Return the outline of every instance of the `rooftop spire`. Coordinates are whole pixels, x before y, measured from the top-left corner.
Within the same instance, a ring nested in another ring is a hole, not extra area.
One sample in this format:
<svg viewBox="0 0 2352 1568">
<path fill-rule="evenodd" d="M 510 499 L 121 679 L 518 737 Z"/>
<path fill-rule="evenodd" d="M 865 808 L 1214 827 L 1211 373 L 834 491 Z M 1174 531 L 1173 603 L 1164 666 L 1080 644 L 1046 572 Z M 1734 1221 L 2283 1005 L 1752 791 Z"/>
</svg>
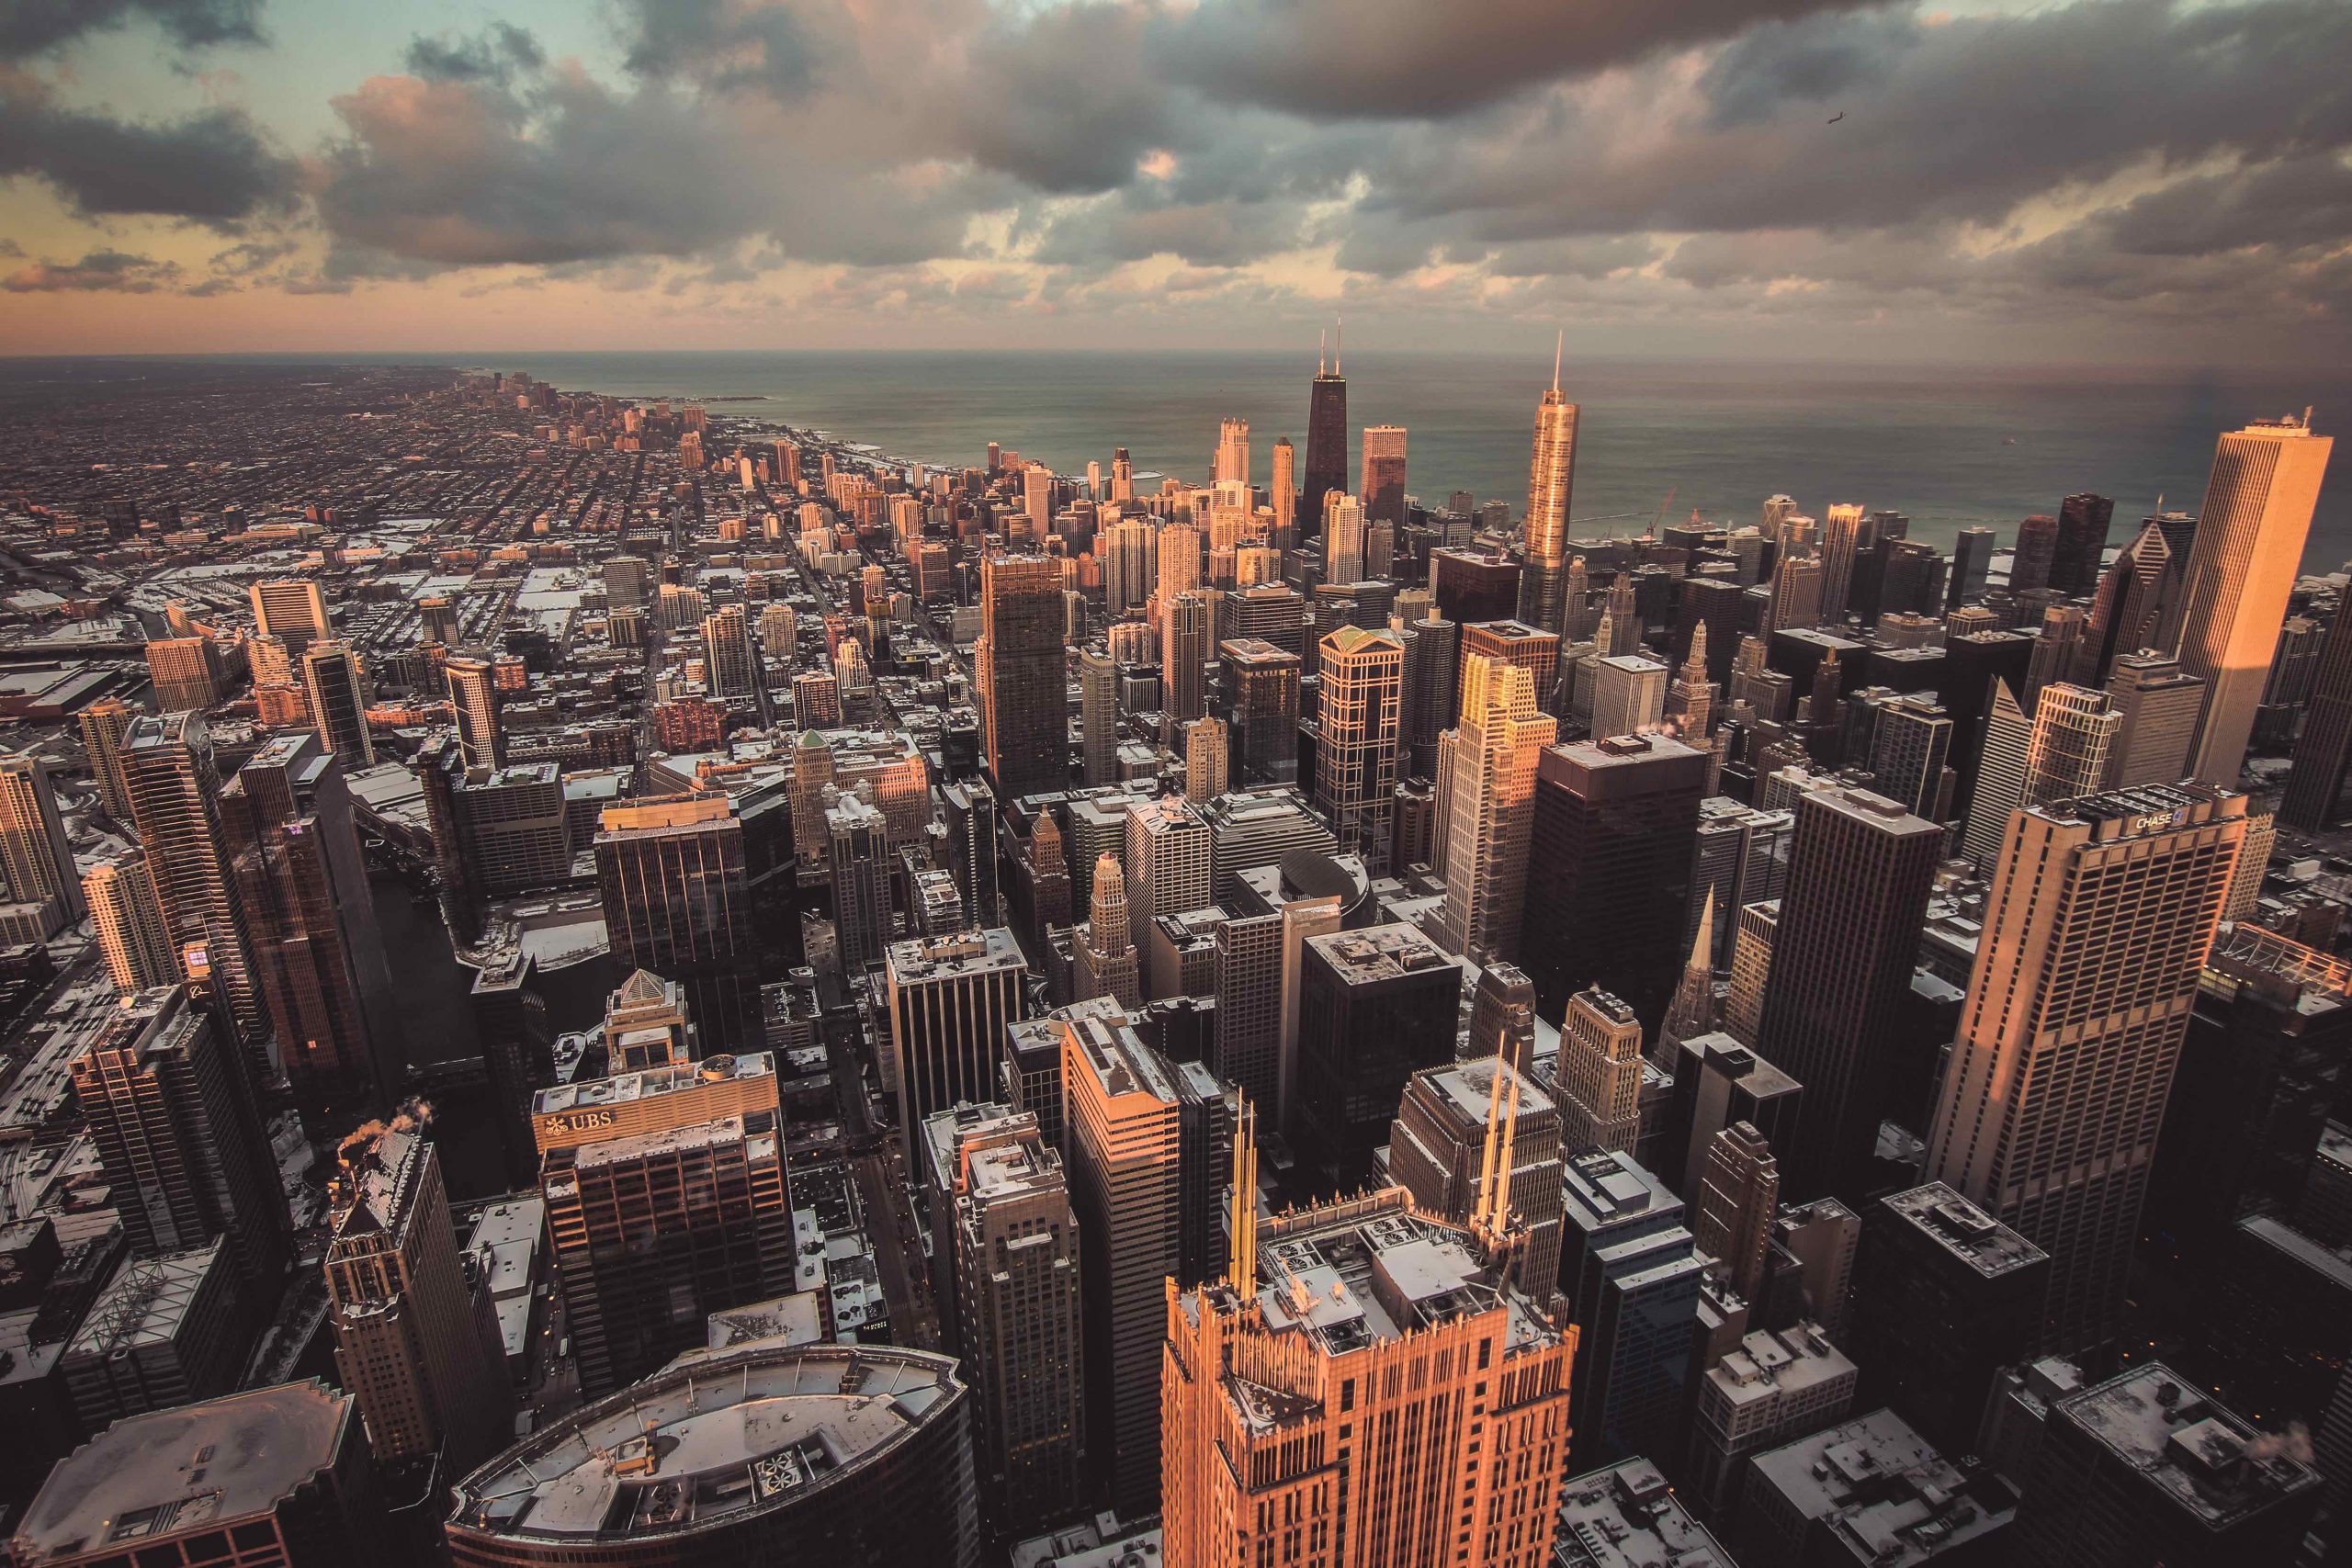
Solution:
<svg viewBox="0 0 2352 1568">
<path fill-rule="evenodd" d="M 1564 352 L 1565 328 L 1559 330 L 1555 342 L 1555 372 L 1552 381 L 1552 390 L 1556 394 L 1560 389 L 1560 378 L 1562 359 Z"/>
<path fill-rule="evenodd" d="M 1317 376 L 1319 379 L 1328 373 L 1328 330 L 1318 330 L 1318 366 Z"/>
<path fill-rule="evenodd" d="M 1342 375 L 1344 320 L 1343 314 L 1336 317 L 1332 373 L 1336 377 Z"/>
</svg>

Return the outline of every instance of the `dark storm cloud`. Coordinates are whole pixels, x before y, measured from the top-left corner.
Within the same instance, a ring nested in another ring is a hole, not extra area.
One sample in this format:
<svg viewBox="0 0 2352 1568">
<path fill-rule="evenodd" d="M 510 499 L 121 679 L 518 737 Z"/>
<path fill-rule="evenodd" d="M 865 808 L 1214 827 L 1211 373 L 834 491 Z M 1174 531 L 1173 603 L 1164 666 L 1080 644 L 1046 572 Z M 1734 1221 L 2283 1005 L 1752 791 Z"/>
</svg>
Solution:
<svg viewBox="0 0 2352 1568">
<path fill-rule="evenodd" d="M 0 59 L 23 60 L 87 35 L 125 26 L 135 18 L 144 18 L 158 27 L 167 38 L 185 48 L 261 41 L 261 0 L 0 0 Z"/>
<path fill-rule="evenodd" d="M 2352 7 L 2331 0 L 2283 0 L 2231 8 L 2182 9 L 2156 0 L 2114 0 L 2015 17 L 1958 19 L 1933 27 L 1881 17 L 1824 18 L 1765 28 L 1721 52 L 1702 80 L 1706 113 L 1625 124 L 1587 100 L 1556 100 L 1499 112 L 1476 127 L 1425 129 L 1400 141 L 1396 157 L 1374 172 L 1374 201 L 1413 217 L 1460 216 L 1487 239 L 1663 230 L 1733 231 L 1901 224 L 1924 220 L 2002 220 L 2018 204 L 2073 183 L 2098 181 L 2148 161 L 2171 168 L 2219 154 L 2256 161 L 2352 141 Z"/>
<path fill-rule="evenodd" d="M 1866 0 L 1211 0 L 1193 10 L 1161 17 L 1154 39 L 1176 74 L 1214 99 L 1252 103 L 1317 118 L 1446 118 L 1476 108 L 1539 84 L 1644 59 L 1662 50 L 1736 34 L 1763 20 L 1852 8 Z"/>
<path fill-rule="evenodd" d="M 61 264 L 39 263 L 0 277 L 0 288 L 12 293 L 57 292 L 153 292 L 170 287 L 178 277 L 177 266 L 144 256 L 108 250 L 87 253 L 77 262 Z"/>
<path fill-rule="evenodd" d="M 1017 27 L 990 22 L 972 40 L 969 66 L 960 73 L 947 132 L 952 143 L 984 166 L 1011 175 L 1043 192 L 1094 194 L 1120 186 L 1134 179 L 1138 158 L 1148 150 L 1175 141 L 1189 145 L 1196 140 L 1175 114 L 1167 88 L 1143 70 L 1145 16 L 1136 7 L 1120 5 L 1086 5 L 1049 8 Z"/>
<path fill-rule="evenodd" d="M 752 6 L 735 0 L 615 0 L 622 18 L 627 63 L 631 71 L 654 79 L 695 77 L 726 88 L 796 92 L 807 89 L 822 51 L 802 16 L 789 6 Z"/>
<path fill-rule="evenodd" d="M 536 70 L 545 64 L 545 52 L 529 31 L 501 22 L 469 37 L 416 38 L 406 51 L 409 72 L 427 80 L 509 82 L 517 73 Z"/>
<path fill-rule="evenodd" d="M 78 211 L 92 216 L 146 214 L 184 219 L 227 230 L 262 212 L 285 208 L 294 197 L 298 173 L 294 164 L 272 152 L 251 119 L 241 109 L 210 108 L 172 120 L 146 122 L 116 119 L 102 114 L 59 107 L 40 88 L 22 78 L 0 79 L 0 176 L 32 175 L 44 181 Z"/>
</svg>

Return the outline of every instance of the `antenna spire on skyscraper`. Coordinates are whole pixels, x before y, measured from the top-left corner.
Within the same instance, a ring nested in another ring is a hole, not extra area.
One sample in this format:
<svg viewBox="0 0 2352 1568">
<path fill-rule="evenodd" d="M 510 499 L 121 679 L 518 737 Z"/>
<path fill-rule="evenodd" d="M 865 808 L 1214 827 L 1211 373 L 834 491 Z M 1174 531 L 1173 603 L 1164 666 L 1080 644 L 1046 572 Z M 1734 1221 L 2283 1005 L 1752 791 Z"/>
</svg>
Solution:
<svg viewBox="0 0 2352 1568">
<path fill-rule="evenodd" d="M 1318 378 L 1328 374 L 1328 332 L 1318 330 Z"/>
<path fill-rule="evenodd" d="M 1565 338 L 1564 329 L 1560 329 L 1555 339 L 1555 372 L 1552 383 L 1552 390 L 1556 394 L 1560 389 L 1560 377 Z"/>
<path fill-rule="evenodd" d="M 1342 374 L 1344 319 L 1342 314 L 1335 317 L 1334 350 L 1333 354 L 1332 373 L 1335 377 Z"/>
</svg>

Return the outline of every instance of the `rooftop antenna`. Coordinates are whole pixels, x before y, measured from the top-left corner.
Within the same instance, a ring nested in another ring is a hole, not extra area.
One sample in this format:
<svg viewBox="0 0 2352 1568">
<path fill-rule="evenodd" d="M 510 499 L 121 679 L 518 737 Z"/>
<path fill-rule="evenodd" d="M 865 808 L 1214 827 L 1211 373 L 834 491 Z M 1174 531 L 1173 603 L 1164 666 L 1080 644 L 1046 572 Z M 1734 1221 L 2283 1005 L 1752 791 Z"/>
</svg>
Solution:
<svg viewBox="0 0 2352 1568">
<path fill-rule="evenodd" d="M 1328 373 L 1328 359 L 1327 355 L 1328 337 L 1328 330 L 1318 330 L 1318 379 Z"/>
<path fill-rule="evenodd" d="M 1332 373 L 1335 378 L 1342 374 L 1344 319 L 1342 314 L 1336 317 Z"/>
<path fill-rule="evenodd" d="M 1229 1283 L 1246 1297 L 1255 1292 L 1257 1255 L 1255 1224 L 1258 1158 L 1254 1145 L 1255 1108 L 1244 1095 L 1234 1134 L 1234 1193 L 1230 1218 Z"/>
<path fill-rule="evenodd" d="M 1560 389 L 1560 378 L 1565 335 L 1564 328 L 1559 330 L 1555 342 L 1555 372 L 1552 383 L 1552 390 L 1556 394 Z"/>
</svg>

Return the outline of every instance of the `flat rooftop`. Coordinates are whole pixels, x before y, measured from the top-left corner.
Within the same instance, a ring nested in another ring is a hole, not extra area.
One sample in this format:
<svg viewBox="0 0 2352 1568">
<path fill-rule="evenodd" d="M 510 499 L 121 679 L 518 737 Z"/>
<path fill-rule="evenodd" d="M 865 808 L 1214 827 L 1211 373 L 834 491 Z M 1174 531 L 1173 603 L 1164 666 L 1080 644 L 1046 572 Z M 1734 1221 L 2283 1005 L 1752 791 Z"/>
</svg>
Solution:
<svg viewBox="0 0 2352 1568">
<path fill-rule="evenodd" d="M 1856 1562 L 1878 1568 L 1907 1568 L 1948 1552 L 1957 1553 L 2015 1519 L 2018 1495 L 2006 1483 L 1971 1460 L 1961 1465 L 1948 1460 L 1891 1411 L 1880 1409 L 1755 1457 L 1754 1473 L 1807 1521 L 1821 1521 Z"/>
<path fill-rule="evenodd" d="M 1025 960 L 1011 931 L 1003 928 L 975 928 L 951 936 L 906 940 L 890 943 L 885 951 L 889 974 L 896 981 L 934 980 L 992 970 L 1025 967 Z"/>
<path fill-rule="evenodd" d="M 678 1532 L 789 1506 L 858 1468 L 878 1461 L 950 1408 L 965 1391 L 952 1357 L 880 1347 L 816 1344 L 793 1347 L 761 1338 L 729 1350 L 689 1352 L 648 1379 L 539 1431 L 467 1477 L 455 1489 L 452 1528 L 526 1540 L 620 1540 L 634 1535 Z"/>
<path fill-rule="evenodd" d="M 2053 1416 L 2075 1425 L 2143 1478 L 2180 1515 L 2217 1532 L 2321 1483 L 2314 1470 L 2282 1454 L 2258 1456 L 2248 1449 L 2257 1431 L 2237 1416 L 2201 1395 L 2197 1385 L 2153 1361 L 2055 1404 Z"/>
<path fill-rule="evenodd" d="M 1944 1182 L 1933 1182 L 1884 1199 L 1886 1208 L 1985 1278 L 1997 1278 L 2047 1258 L 2047 1253 L 2015 1230 L 1997 1222 Z"/>
<path fill-rule="evenodd" d="M 1349 985 L 1370 984 L 1453 965 L 1450 957 L 1415 926 L 1395 923 L 1354 931 L 1344 931 L 1309 938 L 1306 945 L 1322 956 L 1336 975 Z"/>
<path fill-rule="evenodd" d="M 1563 1488 L 1555 1560 L 1561 1568 L 1736 1568 L 1733 1560 L 1713 1535 L 1678 1502 L 1662 1474 L 1649 1460 L 1636 1457 L 1616 1466 L 1566 1481 Z"/>
<path fill-rule="evenodd" d="M 605 1108 L 642 1100 L 710 1083 L 775 1076 L 773 1053 L 757 1052 L 734 1055 L 719 1054 L 696 1061 L 649 1068 L 582 1083 L 560 1085 L 537 1091 L 533 1100 L 535 1116 Z"/>
<path fill-rule="evenodd" d="M 205 1528 L 215 1529 L 267 1513 L 277 1503 L 335 1460 L 353 1414 L 349 1398 L 312 1379 L 122 1418 L 59 1463 L 16 1529 L 12 1543 L 21 1564 L 30 1565 Z"/>
</svg>

